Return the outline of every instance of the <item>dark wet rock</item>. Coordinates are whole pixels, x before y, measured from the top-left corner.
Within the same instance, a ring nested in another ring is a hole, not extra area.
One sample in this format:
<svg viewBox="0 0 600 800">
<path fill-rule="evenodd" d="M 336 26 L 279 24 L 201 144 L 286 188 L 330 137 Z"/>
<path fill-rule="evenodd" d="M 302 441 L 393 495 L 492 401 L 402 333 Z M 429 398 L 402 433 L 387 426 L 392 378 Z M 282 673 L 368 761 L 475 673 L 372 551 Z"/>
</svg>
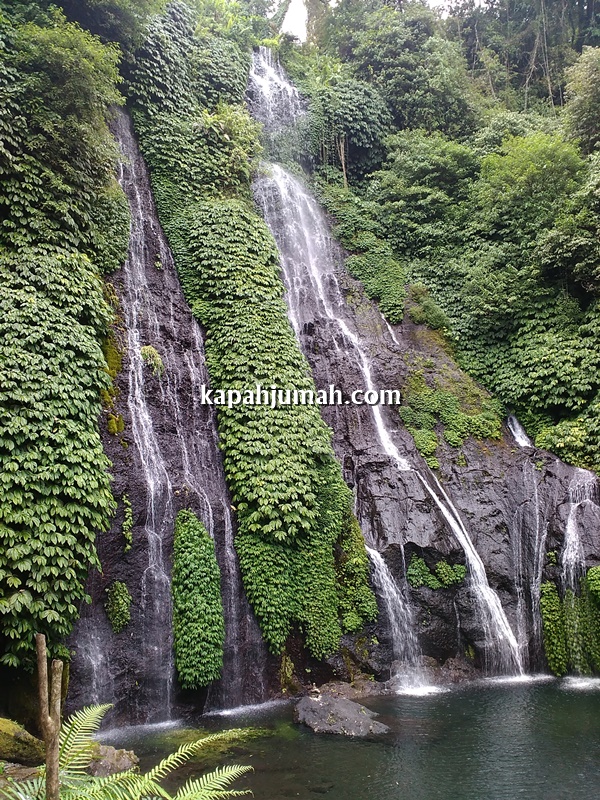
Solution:
<svg viewBox="0 0 600 800">
<path fill-rule="evenodd" d="M 136 768 L 140 762 L 134 751 L 122 749 L 117 749 L 111 746 L 98 744 L 95 749 L 94 756 L 92 761 L 88 769 L 89 774 L 96 777 L 102 777 L 130 770 Z"/>
<path fill-rule="evenodd" d="M 380 695 L 385 692 L 385 687 L 383 683 L 372 680 L 365 676 L 359 676 L 351 683 L 340 681 L 332 681 L 319 687 L 320 694 L 324 696 L 353 700 L 357 698 Z"/>
<path fill-rule="evenodd" d="M 472 663 L 463 658 L 448 658 L 441 668 L 440 673 L 444 682 L 454 684 L 477 679 L 480 675 Z"/>
<path fill-rule="evenodd" d="M 43 742 L 33 736 L 17 723 L 0 717 L 0 759 L 7 761 L 29 766 L 37 766 L 43 763 L 45 758 L 45 747 Z"/>
<path fill-rule="evenodd" d="M 21 764 L 0 761 L 0 792 L 13 781 L 26 781 L 31 780 L 37 777 L 40 769 L 39 767 L 25 766 Z"/>
<path fill-rule="evenodd" d="M 335 697 L 328 695 L 321 695 L 317 697 L 305 696 L 295 706 L 294 718 L 296 722 L 305 724 L 317 733 L 341 734 L 348 736 L 361 737 L 386 733 L 390 729 L 381 723 L 375 721 L 376 713 L 357 703 L 342 697 Z"/>
</svg>

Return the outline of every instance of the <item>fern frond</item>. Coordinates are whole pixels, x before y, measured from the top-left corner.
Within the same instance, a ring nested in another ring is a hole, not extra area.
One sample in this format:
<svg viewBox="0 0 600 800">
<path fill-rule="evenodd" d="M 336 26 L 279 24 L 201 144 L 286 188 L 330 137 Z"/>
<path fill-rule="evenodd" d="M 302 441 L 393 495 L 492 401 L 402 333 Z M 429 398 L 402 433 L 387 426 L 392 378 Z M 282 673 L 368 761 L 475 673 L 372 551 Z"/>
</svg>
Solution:
<svg viewBox="0 0 600 800">
<path fill-rule="evenodd" d="M 175 794 L 175 800 L 220 800 L 218 799 L 252 794 L 251 790 L 230 790 L 226 788 L 230 783 L 252 770 L 250 766 L 230 765 L 218 768 L 202 776 L 198 779 L 189 781 Z"/>
<path fill-rule="evenodd" d="M 146 777 L 154 781 L 159 780 L 166 776 L 168 773 L 177 768 L 190 758 L 199 750 L 206 745 L 218 741 L 222 741 L 234 738 L 238 738 L 243 735 L 243 730 L 233 729 L 216 734 L 212 734 L 204 737 L 191 743 L 182 745 L 178 750 L 171 754 L 161 761 L 158 765 L 148 772 Z"/>
<path fill-rule="evenodd" d="M 26 781 L 22 781 L 11 783 L 3 789 L 1 794 L 2 800 L 42 800 L 45 796 L 45 782 L 40 776 Z"/>
<path fill-rule="evenodd" d="M 59 763 L 61 770 L 67 770 L 71 772 L 82 772 L 90 764 L 93 751 L 93 736 L 98 729 L 104 716 L 113 705 L 105 704 L 86 707 L 74 713 L 62 727 L 60 735 Z"/>
</svg>

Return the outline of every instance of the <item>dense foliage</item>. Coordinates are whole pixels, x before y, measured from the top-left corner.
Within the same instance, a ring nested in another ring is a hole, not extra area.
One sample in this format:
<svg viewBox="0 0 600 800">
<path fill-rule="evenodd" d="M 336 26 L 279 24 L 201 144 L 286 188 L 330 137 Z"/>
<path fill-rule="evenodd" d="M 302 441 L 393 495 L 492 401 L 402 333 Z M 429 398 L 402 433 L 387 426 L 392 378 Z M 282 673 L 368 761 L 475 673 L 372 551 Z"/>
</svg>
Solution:
<svg viewBox="0 0 600 800">
<path fill-rule="evenodd" d="M 459 564 L 452 565 L 443 559 L 437 562 L 434 567 L 434 572 L 429 568 L 424 559 L 413 553 L 409 564 L 407 568 L 407 580 L 412 588 L 426 587 L 435 590 L 443 588 L 449 588 L 463 583 L 466 576 L 466 566 Z"/>
<path fill-rule="evenodd" d="M 598 597 L 598 567 L 592 567 L 581 581 L 579 593 L 575 593 L 568 588 L 561 597 L 555 584 L 549 581 L 542 584 L 540 606 L 542 616 L 545 653 L 549 668 L 554 674 L 561 676 L 570 671 L 580 674 L 589 674 L 600 671 L 600 603 Z"/>
<path fill-rule="evenodd" d="M 105 605 L 106 613 L 114 633 L 120 633 L 129 624 L 131 617 L 131 612 L 130 610 L 132 599 L 126 584 L 120 581 L 115 581 L 106 589 L 107 597 Z"/>
<path fill-rule="evenodd" d="M 275 245 L 268 230 L 251 206 L 249 180 L 259 148 L 257 127 L 240 105 L 250 63 L 237 33 L 219 24 L 219 18 L 202 17 L 198 28 L 193 10 L 176 1 L 150 27 L 148 38 L 136 54 L 130 80 L 134 117 L 143 152 L 149 163 L 159 214 L 170 240 L 186 297 L 206 331 L 206 357 L 213 390 L 240 391 L 257 385 L 314 390 L 311 374 L 288 323 Z M 368 563 L 362 539 L 357 536 L 349 510 L 350 496 L 332 452 L 329 433 L 315 406 L 231 405 L 218 407 L 219 432 L 226 474 L 239 524 L 236 542 L 245 588 L 271 651 L 281 653 L 294 625 L 299 627 L 311 652 L 320 658 L 336 650 L 343 627 L 353 631 L 378 612 L 368 582 Z M 219 76 L 205 68 L 219 54 Z"/>
<path fill-rule="evenodd" d="M 175 662 L 180 685 L 184 688 L 195 689 L 206 685 L 220 677 L 223 663 L 223 647 L 225 635 L 224 619 L 221 598 L 220 571 L 217 563 L 213 541 L 204 527 L 192 511 L 179 511 L 176 521 L 174 537 L 172 583 L 173 613 L 173 627 Z"/>
<path fill-rule="evenodd" d="M 3 664 L 28 664 L 35 630 L 46 633 L 52 653 L 60 652 L 59 643 L 69 632 L 82 600 L 87 569 L 96 563 L 94 536 L 107 528 L 114 506 L 109 486 L 108 462 L 103 452 L 97 427 L 101 392 L 109 391 L 110 379 L 102 347 L 112 315 L 98 273 L 115 268 L 124 256 L 128 229 L 126 203 L 112 176 L 115 152 L 105 121 L 108 104 L 118 102 L 116 56 L 113 47 L 107 47 L 57 13 L 17 3 L 13 19 L 0 10 L 0 209 L 0 273 L 3 290 L 0 300 L 0 358 L 2 362 L 0 445 L 0 633 Z"/>
</svg>

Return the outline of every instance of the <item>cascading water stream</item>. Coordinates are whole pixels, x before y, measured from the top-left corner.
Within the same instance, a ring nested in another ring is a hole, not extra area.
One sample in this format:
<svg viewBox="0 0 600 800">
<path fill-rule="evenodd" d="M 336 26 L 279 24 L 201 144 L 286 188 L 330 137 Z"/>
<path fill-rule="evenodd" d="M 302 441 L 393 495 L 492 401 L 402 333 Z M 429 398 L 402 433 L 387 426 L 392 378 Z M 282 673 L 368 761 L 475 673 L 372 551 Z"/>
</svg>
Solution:
<svg viewBox="0 0 600 800">
<path fill-rule="evenodd" d="M 358 365 L 365 390 L 375 390 L 371 362 L 362 344 L 360 331 L 350 316 L 335 273 L 342 269 L 340 249 L 332 239 L 324 213 L 301 181 L 276 164 L 268 164 L 255 183 L 255 199 L 279 246 L 290 320 L 301 343 L 303 334 L 317 320 L 326 327 L 328 338 Z M 497 594 L 489 586 L 484 566 L 456 509 L 435 477 L 429 471 L 425 475 L 412 467 L 400 453 L 379 405 L 370 405 L 369 409 L 380 446 L 399 471 L 414 473 L 446 521 L 464 551 L 469 572 L 469 583 L 485 637 L 486 666 L 492 672 L 523 673 L 518 644 L 509 624 Z M 253 114 L 272 133 L 290 128 L 298 114 L 299 104 L 286 101 L 295 91 L 282 92 L 281 86 L 287 79 L 268 51 L 262 48 L 255 54 L 249 92 Z M 286 102 L 277 110 L 277 99 L 284 95 Z M 275 75 L 271 83 L 268 79 L 269 69 Z"/>
<path fill-rule="evenodd" d="M 569 487 L 569 509 L 565 532 L 561 562 L 561 580 L 563 591 L 569 590 L 575 594 L 579 592 L 579 583 L 585 572 L 585 557 L 580 535 L 578 520 L 578 512 L 583 503 L 592 503 L 598 506 L 599 492 L 597 477 L 592 473 L 582 469 L 577 469 Z"/>
<path fill-rule="evenodd" d="M 510 415 L 507 420 L 507 424 L 510 431 L 519 447 L 524 448 L 533 448 L 534 446 L 518 419 L 514 415 Z"/>
<path fill-rule="evenodd" d="M 426 682 L 421 663 L 422 656 L 415 630 L 415 620 L 411 605 L 405 594 L 396 582 L 382 556 L 377 550 L 367 547 L 367 552 L 373 568 L 373 583 L 383 604 L 390 628 L 393 657 L 398 668 L 395 677 L 395 688 L 407 690 L 421 688 Z"/>
<path fill-rule="evenodd" d="M 113 128 L 122 153 L 120 180 L 131 210 L 129 254 L 117 287 L 125 330 L 127 382 L 121 389 L 127 392 L 126 436 L 131 439 L 121 470 L 134 507 L 133 545 L 130 554 L 123 556 L 120 531 L 116 529 L 117 553 L 101 539 L 98 543 L 104 571 L 127 584 L 133 598 L 131 621 L 121 636 L 127 637 L 127 645 L 110 631 L 103 608 L 104 588 L 78 626 L 73 637 L 81 660 L 74 663 L 81 675 L 76 680 L 86 690 L 86 702 L 113 702 L 133 722 L 155 722 L 170 718 L 173 701 L 174 668 L 171 600 L 170 561 L 175 515 L 180 508 L 191 508 L 199 517 L 214 540 L 220 568 L 226 632 L 223 679 L 211 688 L 209 701 L 212 708 L 226 708 L 264 700 L 266 695 L 263 673 L 267 654 L 257 625 L 244 596 L 234 547 L 230 500 L 223 473 L 213 410 L 201 403 L 202 386 L 208 383 L 201 332 L 185 303 L 173 260 L 157 217 L 146 168 L 135 141 L 129 118 L 119 113 Z M 141 347 L 152 346 L 161 358 L 163 368 L 158 379 L 142 358 Z"/>
</svg>

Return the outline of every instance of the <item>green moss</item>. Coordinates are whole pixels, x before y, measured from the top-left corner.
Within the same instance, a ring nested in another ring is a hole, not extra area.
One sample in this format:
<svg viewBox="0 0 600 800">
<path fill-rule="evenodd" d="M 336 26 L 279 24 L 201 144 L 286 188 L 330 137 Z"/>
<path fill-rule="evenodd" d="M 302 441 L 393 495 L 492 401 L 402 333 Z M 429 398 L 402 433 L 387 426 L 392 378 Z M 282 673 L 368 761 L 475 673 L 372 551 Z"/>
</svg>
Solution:
<svg viewBox="0 0 600 800">
<path fill-rule="evenodd" d="M 430 466 L 439 466 L 436 456 L 438 438 L 434 429 L 438 425 L 442 427 L 445 441 L 453 447 L 460 447 L 470 434 L 477 439 L 493 438 L 497 439 L 501 437 L 501 418 L 498 406 L 480 390 L 475 392 L 467 379 L 457 385 L 441 377 L 435 379 L 433 388 L 427 384 L 423 370 L 417 368 L 409 375 L 403 390 L 403 405 L 399 410 L 402 419 L 414 439 L 417 448 Z M 444 382 L 453 388 L 443 388 Z"/>
<path fill-rule="evenodd" d="M 0 760 L 32 766 L 43 764 L 45 759 L 45 750 L 44 743 L 31 735 L 17 723 L 5 718 L 0 718 Z"/>
<path fill-rule="evenodd" d="M 553 674 L 561 676 L 568 672 L 568 661 L 566 641 L 565 620 L 561 601 L 556 586 L 549 581 L 541 584 L 540 609 L 542 618 L 545 655 L 549 667 Z"/>
<path fill-rule="evenodd" d="M 120 633 L 129 624 L 131 617 L 131 613 L 130 609 L 132 600 L 131 596 L 125 583 L 118 581 L 114 581 L 107 589 L 107 599 L 105 603 L 105 610 L 114 633 Z"/>
<path fill-rule="evenodd" d="M 122 416 L 109 413 L 107 419 L 107 428 L 108 432 L 112 435 L 116 435 L 120 433 L 124 430 L 125 426 L 124 420 Z"/>
</svg>

